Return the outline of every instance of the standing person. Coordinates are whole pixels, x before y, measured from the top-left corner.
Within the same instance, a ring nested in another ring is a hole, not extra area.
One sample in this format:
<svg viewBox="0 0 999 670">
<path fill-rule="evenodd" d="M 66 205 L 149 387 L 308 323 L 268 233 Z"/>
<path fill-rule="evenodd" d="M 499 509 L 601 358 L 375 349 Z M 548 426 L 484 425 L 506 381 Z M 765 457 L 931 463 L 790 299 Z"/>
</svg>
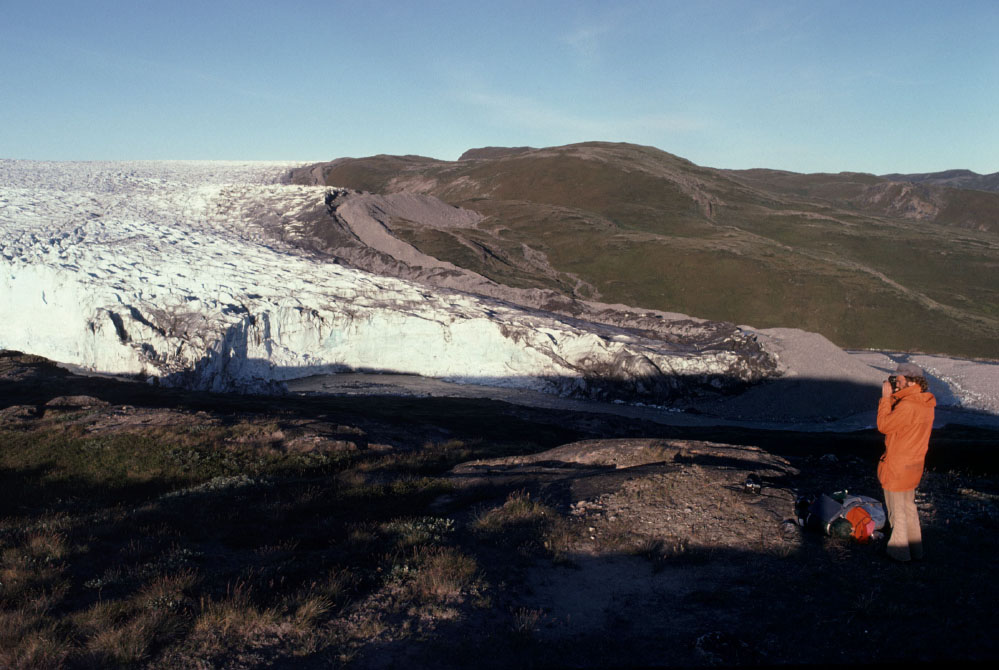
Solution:
<svg viewBox="0 0 999 670">
<path fill-rule="evenodd" d="M 935 397 L 929 393 L 923 370 L 910 362 L 897 366 L 896 376 L 884 382 L 877 412 L 877 428 L 885 437 L 885 450 L 878 467 L 878 478 L 884 490 L 888 520 L 892 530 L 886 551 L 889 557 L 899 561 L 920 560 L 923 556 L 921 532 L 915 500 L 915 492 L 924 470 L 924 461 L 934 417 Z"/>
</svg>

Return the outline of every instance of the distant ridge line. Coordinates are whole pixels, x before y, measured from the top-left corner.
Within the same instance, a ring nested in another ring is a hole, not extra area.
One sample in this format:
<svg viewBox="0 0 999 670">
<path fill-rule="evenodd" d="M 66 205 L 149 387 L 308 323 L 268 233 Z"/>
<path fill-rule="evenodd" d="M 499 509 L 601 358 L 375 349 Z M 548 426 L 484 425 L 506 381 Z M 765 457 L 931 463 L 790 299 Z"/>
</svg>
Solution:
<svg viewBox="0 0 999 670">
<path fill-rule="evenodd" d="M 474 148 L 467 150 L 457 160 L 492 159 L 524 153 L 537 150 L 536 148 L 528 146 L 514 147 L 491 147 Z"/>
<path fill-rule="evenodd" d="M 999 172 L 983 175 L 967 169 L 952 169 L 938 172 L 905 174 L 896 173 L 881 175 L 882 178 L 897 181 L 944 186 L 955 188 L 999 192 Z"/>
</svg>

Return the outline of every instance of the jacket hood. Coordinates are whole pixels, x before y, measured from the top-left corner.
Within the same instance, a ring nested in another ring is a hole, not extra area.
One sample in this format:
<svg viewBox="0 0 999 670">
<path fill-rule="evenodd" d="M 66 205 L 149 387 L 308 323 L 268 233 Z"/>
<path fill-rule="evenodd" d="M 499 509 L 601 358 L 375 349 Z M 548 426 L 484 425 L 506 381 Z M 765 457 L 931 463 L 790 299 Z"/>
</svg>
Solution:
<svg viewBox="0 0 999 670">
<path fill-rule="evenodd" d="M 904 400 L 907 402 L 915 402 L 927 408 L 934 408 L 937 404 L 935 396 L 929 392 L 922 392 L 918 386 L 909 386 L 893 394 L 893 397 L 898 400 Z"/>
</svg>

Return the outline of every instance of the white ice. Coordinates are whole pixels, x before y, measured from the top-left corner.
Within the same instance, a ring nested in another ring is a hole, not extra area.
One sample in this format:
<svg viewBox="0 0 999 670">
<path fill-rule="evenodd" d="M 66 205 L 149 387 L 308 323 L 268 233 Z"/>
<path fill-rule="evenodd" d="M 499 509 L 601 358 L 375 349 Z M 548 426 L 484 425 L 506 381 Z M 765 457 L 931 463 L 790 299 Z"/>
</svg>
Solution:
<svg viewBox="0 0 999 670">
<path fill-rule="evenodd" d="M 461 381 L 571 393 L 586 390 L 588 380 L 600 376 L 658 374 L 670 379 L 693 375 L 747 376 L 745 363 L 734 351 L 680 352 L 663 343 L 519 308 L 510 304 L 348 269 L 276 241 L 254 222 L 265 219 L 292 222 L 298 214 L 321 206 L 325 189 L 277 183 L 293 164 L 230 162 L 98 162 L 58 163 L 0 160 L 0 348 L 21 350 L 100 372 L 143 375 L 167 384 L 218 390 L 267 388 L 282 380 L 343 369 L 401 372 Z"/>
</svg>

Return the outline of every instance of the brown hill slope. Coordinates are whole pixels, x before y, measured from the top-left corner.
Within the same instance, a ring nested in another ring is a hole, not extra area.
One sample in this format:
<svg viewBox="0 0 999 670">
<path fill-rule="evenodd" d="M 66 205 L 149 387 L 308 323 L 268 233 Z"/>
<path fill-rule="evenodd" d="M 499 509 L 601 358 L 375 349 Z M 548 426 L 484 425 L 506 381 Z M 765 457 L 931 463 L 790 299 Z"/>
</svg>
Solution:
<svg viewBox="0 0 999 670">
<path fill-rule="evenodd" d="M 394 220 L 391 232 L 425 253 L 515 286 L 553 288 L 569 295 L 767 327 L 792 326 L 820 332 L 841 346 L 905 349 L 998 358 L 999 308 L 999 194 L 894 182 L 867 174 L 807 175 L 768 170 L 731 171 L 706 168 L 654 148 L 624 144 L 586 143 L 553 148 L 473 151 L 463 160 L 450 162 L 415 156 L 342 159 L 293 172 L 296 183 L 325 184 L 383 193 L 408 192 L 428 194 L 484 215 L 474 226 L 443 229 Z"/>
<path fill-rule="evenodd" d="M 995 192 L 999 192 L 999 172 L 984 175 L 968 170 L 957 169 L 930 173 L 901 174 L 897 173 L 882 175 L 886 179 L 894 181 L 902 181 L 916 183 L 925 183 L 964 189 L 972 189 Z"/>
<path fill-rule="evenodd" d="M 854 209 L 873 216 L 897 218 L 962 227 L 988 232 L 999 232 L 999 194 L 962 187 L 951 187 L 932 180 L 908 180 L 905 175 L 899 175 L 897 180 L 859 173 L 819 174 L 804 174 L 758 169 L 759 170 L 725 171 L 730 177 L 760 190 L 784 197 L 799 198 L 832 207 Z"/>
</svg>

